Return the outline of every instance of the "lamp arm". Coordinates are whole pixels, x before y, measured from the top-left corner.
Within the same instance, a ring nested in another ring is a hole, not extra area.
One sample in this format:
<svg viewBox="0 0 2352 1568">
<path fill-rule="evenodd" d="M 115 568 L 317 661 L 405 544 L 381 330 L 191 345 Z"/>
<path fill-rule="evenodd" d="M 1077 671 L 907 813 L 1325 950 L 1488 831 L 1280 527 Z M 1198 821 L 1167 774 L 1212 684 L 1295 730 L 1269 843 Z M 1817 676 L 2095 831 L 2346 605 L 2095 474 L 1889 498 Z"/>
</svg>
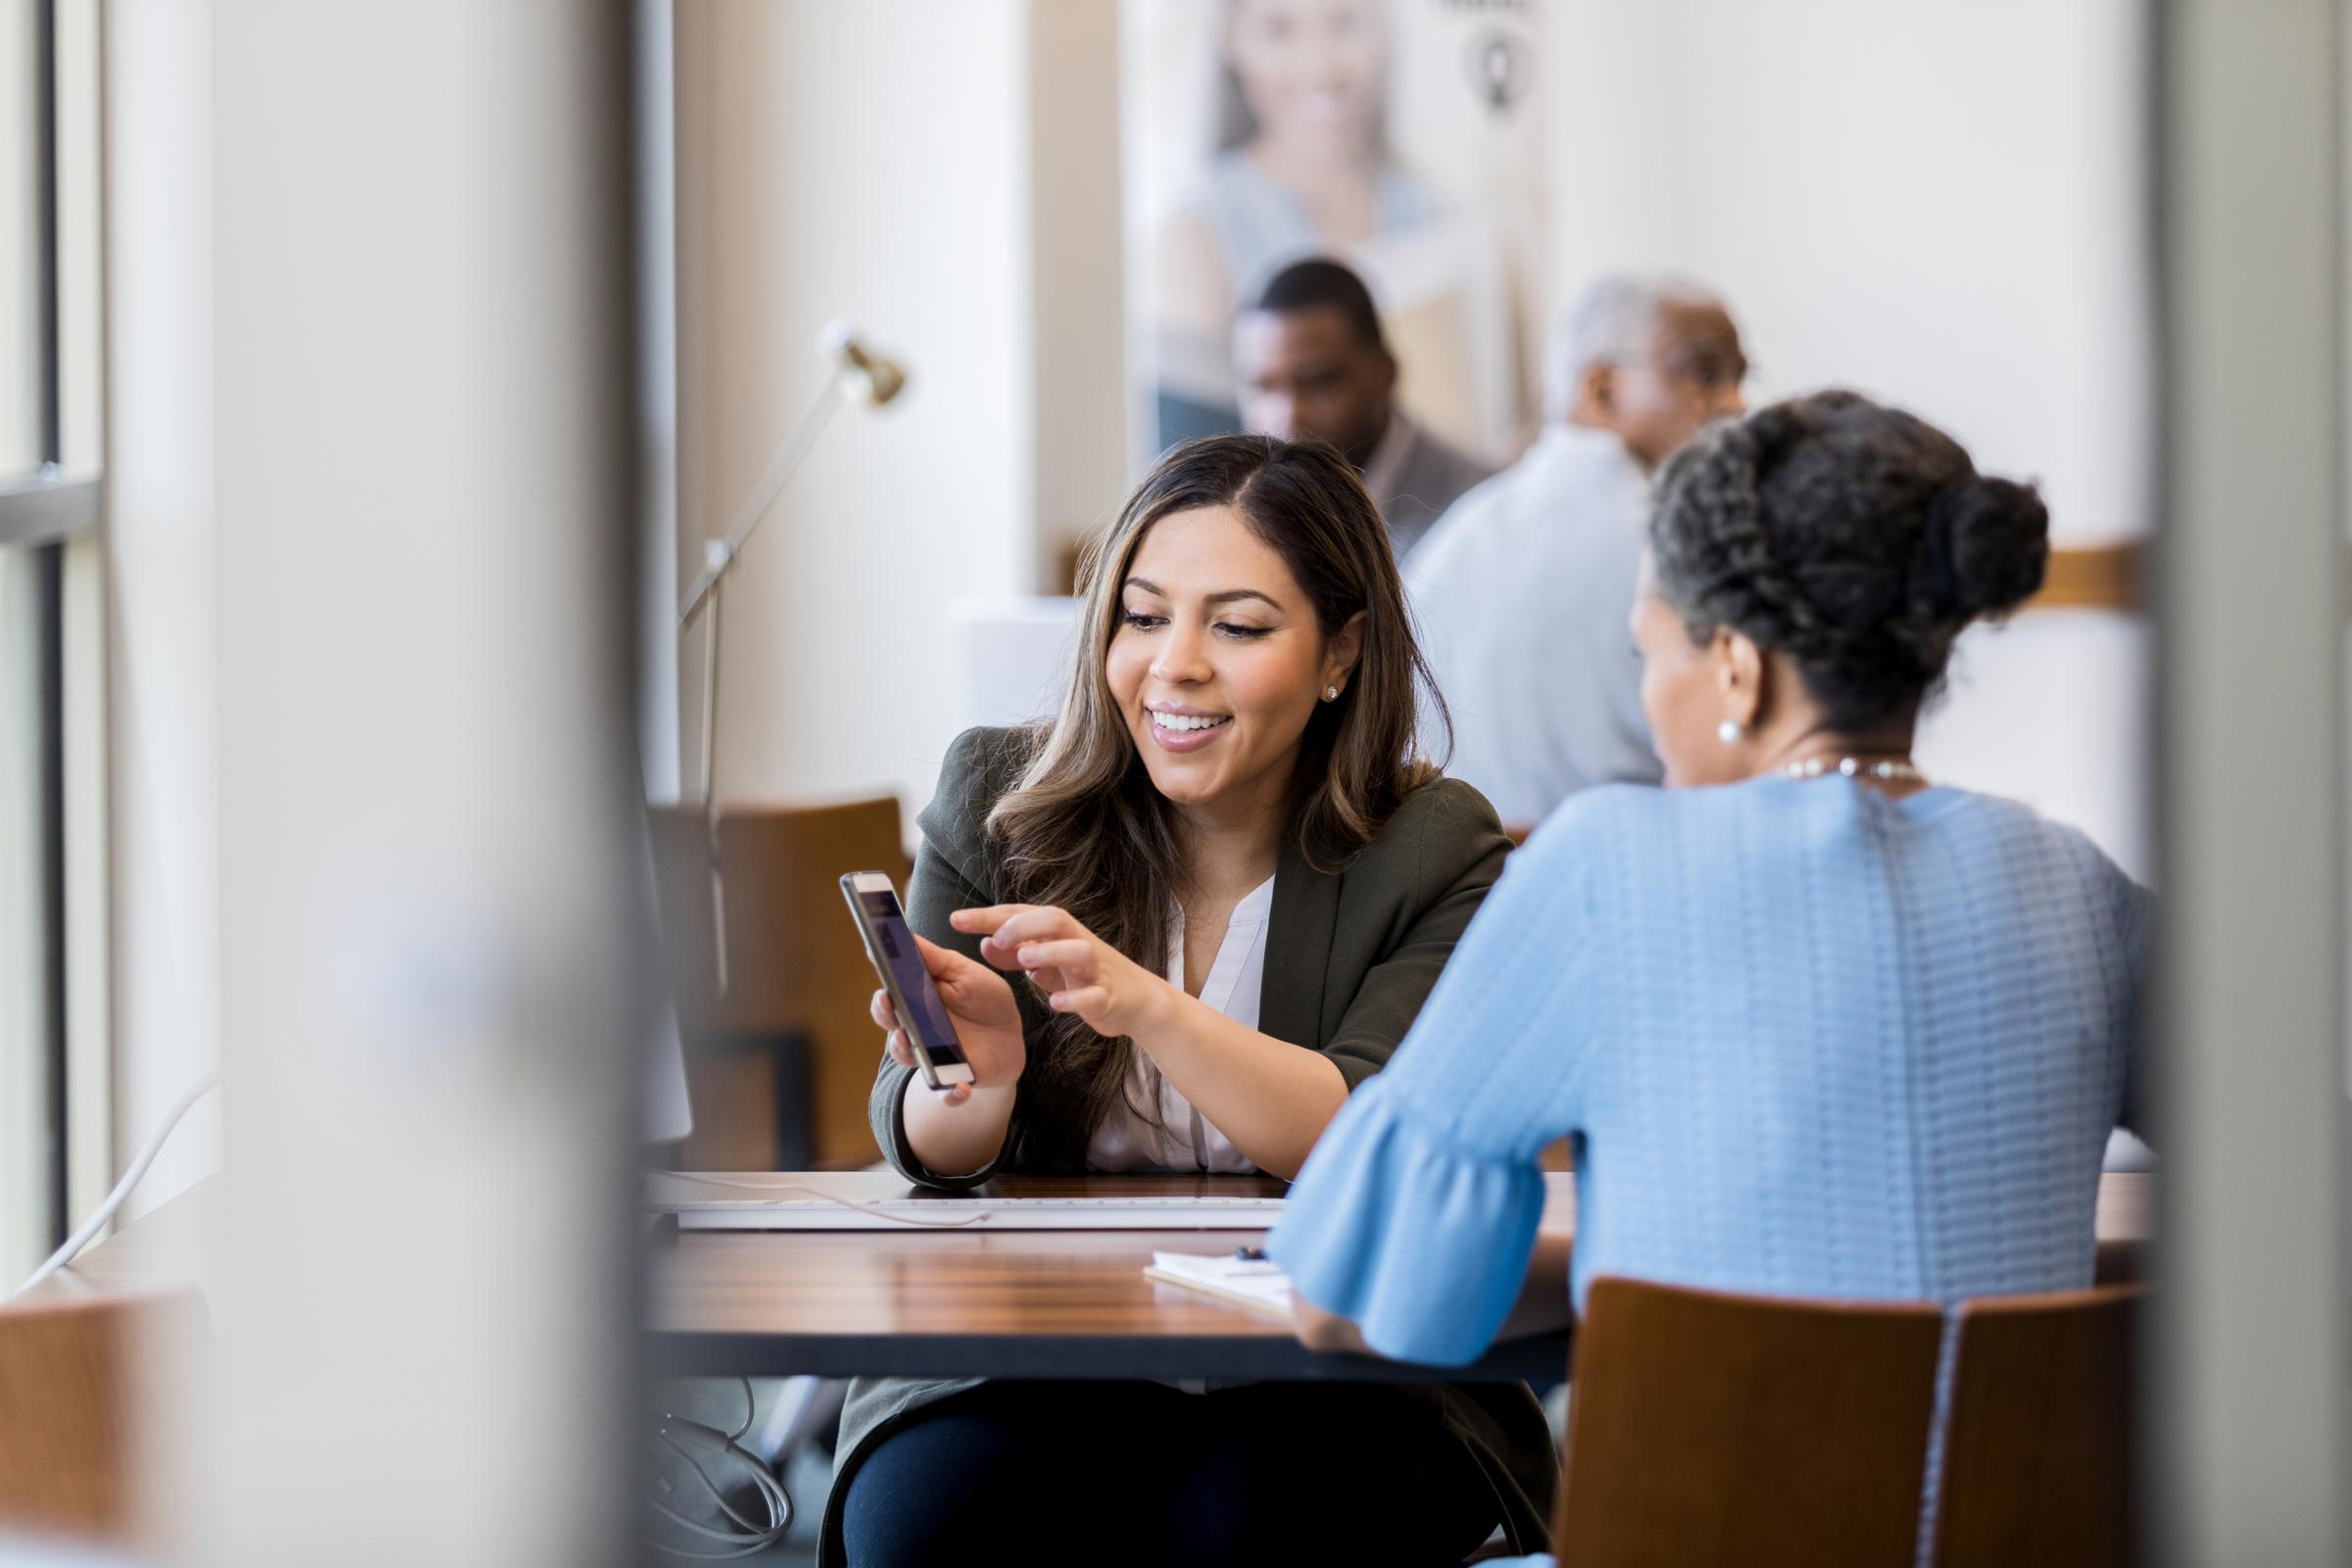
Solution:
<svg viewBox="0 0 2352 1568">
<path fill-rule="evenodd" d="M 855 376 L 863 401 L 878 407 L 897 398 L 906 382 L 904 368 L 863 349 L 846 323 L 828 326 L 818 345 L 832 365 L 816 396 L 783 442 L 723 536 L 706 540 L 704 565 L 682 600 L 677 625 L 682 638 L 700 614 L 706 618 L 701 787 L 710 886 L 716 991 L 723 998 L 729 987 L 725 900 L 715 789 L 717 706 L 720 669 L 720 590 L 744 547 L 839 409 L 845 389 Z"/>
<path fill-rule="evenodd" d="M 816 397 L 783 443 L 724 536 L 705 542 L 705 564 L 683 599 L 679 614 L 679 632 L 688 630 L 722 578 L 732 569 L 740 552 L 840 407 L 844 374 L 838 366 L 827 376 Z"/>
<path fill-rule="evenodd" d="M 700 615 L 708 612 L 701 781 L 710 883 L 716 993 L 723 997 L 729 989 L 723 874 L 719 856 L 717 808 L 715 803 L 716 722 L 719 675 L 719 590 L 742 549 L 840 407 L 844 373 L 838 364 L 780 448 L 723 538 L 706 540 L 704 567 L 685 595 L 678 616 L 681 637 Z"/>
</svg>

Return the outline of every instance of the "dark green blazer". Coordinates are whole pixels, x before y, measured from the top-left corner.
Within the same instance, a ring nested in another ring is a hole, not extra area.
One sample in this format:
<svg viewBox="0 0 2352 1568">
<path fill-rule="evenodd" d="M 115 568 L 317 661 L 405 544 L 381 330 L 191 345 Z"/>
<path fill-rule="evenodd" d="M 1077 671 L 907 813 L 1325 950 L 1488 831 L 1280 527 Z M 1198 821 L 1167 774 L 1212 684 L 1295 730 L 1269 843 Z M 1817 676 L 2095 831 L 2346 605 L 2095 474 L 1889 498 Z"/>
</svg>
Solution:
<svg viewBox="0 0 2352 1568">
<path fill-rule="evenodd" d="M 1276 875 L 1259 1007 L 1259 1032 L 1320 1053 L 1334 1061 L 1350 1091 L 1383 1067 L 1406 1033 L 1453 948 L 1499 872 L 1509 845 L 1491 807 L 1477 791 L 1458 781 L 1443 779 L 1409 796 L 1374 840 L 1340 871 L 1317 871 L 1294 846 L 1286 846 Z M 978 959 L 979 940 L 948 925 L 952 910 L 1003 903 L 1002 857 L 985 832 L 988 813 L 1022 771 L 1024 735 L 1020 731 L 976 729 L 959 736 L 947 757 L 936 797 L 918 819 L 923 835 L 909 891 L 908 922 L 921 936 Z M 1033 1174 L 1083 1172 L 1089 1129 L 1074 1096 L 1025 1078 L 1019 1086 L 1004 1156 L 988 1169 L 957 1180 L 925 1171 L 906 1140 L 902 1106 L 912 1073 L 885 1056 L 868 1106 L 875 1137 L 893 1165 L 911 1180 L 945 1188 L 971 1186 L 1000 1171 Z M 1014 985 L 1031 1035 L 1051 1016 L 1034 986 Z"/>
<path fill-rule="evenodd" d="M 1467 784 L 1444 779 L 1415 792 L 1345 868 L 1323 873 L 1289 847 L 1278 864 L 1260 999 L 1259 1031 L 1329 1056 L 1352 1090 L 1383 1067 L 1402 1040 L 1448 956 L 1498 874 L 1509 847 L 1491 805 Z M 985 818 L 1024 766 L 1023 732 L 975 728 L 951 747 L 934 801 L 918 819 L 923 835 L 908 897 L 909 924 L 927 939 L 978 958 L 978 941 L 948 926 L 951 910 L 1002 903 L 1002 857 L 988 840 Z M 1515 1551 L 1544 1548 L 1558 1463 L 1540 1408 L 1524 1385 L 1393 1385 L 1393 1396 L 1415 1406 L 1462 1443 L 1495 1491 L 1499 1514 Z M 1075 1097 L 1022 1080 L 1004 1154 L 987 1170 L 956 1181 L 925 1171 L 906 1143 L 901 1106 L 913 1073 L 885 1057 L 868 1106 L 876 1137 L 894 1166 L 911 1180 L 948 1189 L 971 1185 L 992 1174 L 1083 1172 L 1088 1129 Z M 860 1379 L 854 1381 L 843 1414 L 834 1486 L 820 1536 L 819 1563 L 841 1563 L 840 1507 L 864 1452 L 934 1403 L 977 1385 L 977 1380 Z M 1034 1032 L 1050 1015 L 1034 986 L 1015 982 L 1027 1028 Z"/>
</svg>

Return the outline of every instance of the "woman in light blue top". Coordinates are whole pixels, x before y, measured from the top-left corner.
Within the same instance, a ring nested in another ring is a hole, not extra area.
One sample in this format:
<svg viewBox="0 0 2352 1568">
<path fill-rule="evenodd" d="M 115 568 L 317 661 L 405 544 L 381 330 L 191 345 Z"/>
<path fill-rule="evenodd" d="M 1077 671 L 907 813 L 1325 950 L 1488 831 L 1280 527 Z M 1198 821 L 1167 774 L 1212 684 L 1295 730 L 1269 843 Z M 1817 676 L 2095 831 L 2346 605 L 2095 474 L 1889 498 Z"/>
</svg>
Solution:
<svg viewBox="0 0 2352 1568">
<path fill-rule="evenodd" d="M 1633 630 L 1644 660 L 1642 699 L 1670 788 L 1606 787 L 1572 798 L 1508 863 L 1392 1064 L 1335 1118 L 1300 1174 L 1270 1251 L 1293 1274 L 1307 1343 L 1445 1365 L 1470 1361 L 1498 1336 L 1561 1323 L 1598 1274 L 1722 1290 L 1843 1298 L 1939 1299 L 2088 1285 L 2102 1147 L 2132 1102 L 2134 1011 L 2149 944 L 2153 901 L 2083 837 L 2012 803 L 1929 785 L 1908 759 L 1915 718 L 1968 622 L 2014 608 L 2038 587 L 2046 558 L 2046 511 L 2029 488 L 1978 475 L 1958 445 L 1921 421 L 1846 392 L 1780 404 L 1702 433 L 1662 469 Z M 1563 1134 L 1574 1144 L 1580 1213 L 1572 1267 L 1536 1234 L 1543 1194 L 1538 1152 Z"/>
</svg>

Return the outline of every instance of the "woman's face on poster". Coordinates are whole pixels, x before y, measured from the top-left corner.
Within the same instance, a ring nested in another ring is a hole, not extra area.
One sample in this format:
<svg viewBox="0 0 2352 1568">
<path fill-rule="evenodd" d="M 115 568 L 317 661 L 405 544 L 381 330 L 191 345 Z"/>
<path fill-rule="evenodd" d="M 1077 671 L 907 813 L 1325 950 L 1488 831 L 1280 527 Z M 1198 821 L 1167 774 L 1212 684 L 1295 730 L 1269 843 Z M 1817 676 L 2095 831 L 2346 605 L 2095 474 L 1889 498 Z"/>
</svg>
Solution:
<svg viewBox="0 0 2352 1568">
<path fill-rule="evenodd" d="M 1262 138 L 1279 141 L 1336 142 L 1353 150 L 1375 132 L 1384 89 L 1386 31 L 1382 0 L 1234 0 L 1224 51 Z"/>
</svg>

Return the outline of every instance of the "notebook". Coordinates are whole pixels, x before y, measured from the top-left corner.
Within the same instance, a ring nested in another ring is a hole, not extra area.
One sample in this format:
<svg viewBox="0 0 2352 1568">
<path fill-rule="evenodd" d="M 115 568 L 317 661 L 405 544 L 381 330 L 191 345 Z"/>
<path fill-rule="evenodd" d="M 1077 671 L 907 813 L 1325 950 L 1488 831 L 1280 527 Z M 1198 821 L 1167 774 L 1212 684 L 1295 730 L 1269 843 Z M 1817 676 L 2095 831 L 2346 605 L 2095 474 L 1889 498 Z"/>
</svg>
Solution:
<svg viewBox="0 0 2352 1568">
<path fill-rule="evenodd" d="M 1148 1279 L 1189 1289 L 1250 1311 L 1288 1322 L 1292 1315 L 1292 1285 L 1279 1265 L 1261 1258 L 1245 1259 L 1234 1255 L 1153 1251 L 1152 1264 L 1143 1271 Z"/>
</svg>

